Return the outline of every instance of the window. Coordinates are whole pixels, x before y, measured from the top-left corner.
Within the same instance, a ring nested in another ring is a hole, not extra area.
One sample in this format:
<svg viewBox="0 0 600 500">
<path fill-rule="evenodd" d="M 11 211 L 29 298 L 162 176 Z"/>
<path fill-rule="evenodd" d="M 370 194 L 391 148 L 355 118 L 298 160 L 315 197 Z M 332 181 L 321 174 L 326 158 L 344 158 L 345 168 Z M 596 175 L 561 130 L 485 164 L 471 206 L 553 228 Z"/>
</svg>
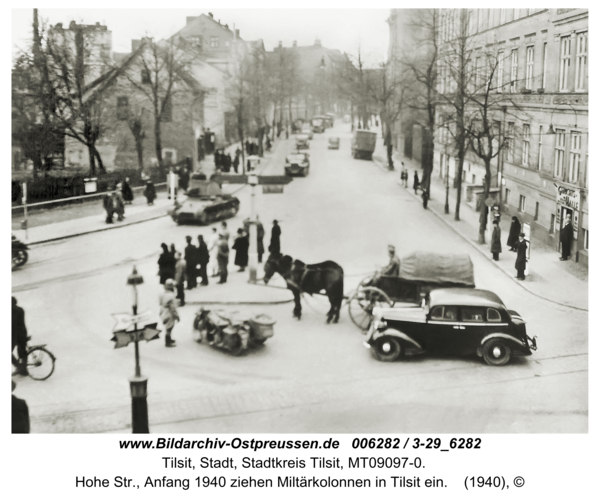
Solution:
<svg viewBox="0 0 600 500">
<path fill-rule="evenodd" d="M 587 89 L 587 33 L 582 33 L 577 35 L 576 42 L 576 75 L 575 90 L 583 90 Z"/>
<path fill-rule="evenodd" d="M 510 92 L 512 93 L 516 92 L 517 79 L 518 73 L 518 49 L 514 49 L 511 53 L 511 75 Z"/>
<path fill-rule="evenodd" d="M 196 36 L 190 37 L 190 39 L 193 45 L 197 48 L 201 50 L 202 50 L 203 46 L 203 39 L 202 35 L 198 35 L 200 36 Z"/>
<path fill-rule="evenodd" d="M 526 50 L 526 86 L 525 84 L 526 89 L 533 89 L 534 69 L 534 46 L 528 46 Z"/>
<path fill-rule="evenodd" d="M 129 117 L 129 108 L 128 97 L 124 96 L 119 96 L 121 97 L 117 97 L 117 105 L 116 112 L 118 120 L 127 120 Z"/>
<path fill-rule="evenodd" d="M 511 193 L 510 189 L 506 188 L 505 191 L 505 202 L 508 204 L 510 204 L 510 197 Z"/>
<path fill-rule="evenodd" d="M 172 106 L 171 99 L 165 99 L 167 100 L 163 100 L 163 110 L 161 118 L 161 122 L 171 122 L 172 120 Z"/>
<path fill-rule="evenodd" d="M 563 174 L 563 167 L 565 151 L 565 130 L 556 129 L 555 138 L 555 144 L 554 167 L 554 176 L 557 177 L 562 178 Z"/>
<path fill-rule="evenodd" d="M 436 306 L 431 310 L 430 319 L 438 321 L 457 321 L 457 307 L 453 306 Z"/>
<path fill-rule="evenodd" d="M 525 196 L 521 195 L 519 197 L 519 211 L 524 212 L 525 212 L 526 204 L 526 200 Z"/>
<path fill-rule="evenodd" d="M 586 250 L 590 249 L 589 248 L 589 230 L 587 229 L 583 229 L 584 248 Z"/>
<path fill-rule="evenodd" d="M 561 38 L 560 51 L 560 55 L 559 84 L 559 90 L 568 90 L 568 83 L 570 63 L 571 53 L 571 36 Z"/>
<path fill-rule="evenodd" d="M 537 170 L 541 170 L 542 165 L 543 151 L 543 136 L 544 138 L 543 126 L 539 126 L 538 143 L 538 153 Z"/>
<path fill-rule="evenodd" d="M 219 46 L 219 38 L 216 36 L 211 36 L 210 39 L 210 47 L 213 48 L 218 48 Z"/>
<path fill-rule="evenodd" d="M 579 176 L 580 167 L 581 145 L 581 140 L 582 134 L 576 132 L 572 132 L 571 135 L 570 147 L 569 160 L 569 182 L 575 183 L 578 182 Z"/>
<path fill-rule="evenodd" d="M 551 214 L 550 223 L 549 233 L 552 234 L 555 232 L 555 214 Z"/>
<path fill-rule="evenodd" d="M 479 74 L 481 70 L 481 58 L 478 56 L 475 60 L 474 76 L 474 80 L 475 92 L 479 92 L 479 85 L 480 83 Z"/>
<path fill-rule="evenodd" d="M 143 68 L 141 72 L 141 83 L 144 84 L 151 84 L 151 77 L 150 70 L 146 68 Z"/>
<path fill-rule="evenodd" d="M 507 137 L 506 136 L 507 144 L 507 159 L 510 163 L 514 163 L 514 122 L 508 122 Z"/>
<path fill-rule="evenodd" d="M 530 124 L 523 124 L 523 135 L 522 158 L 522 166 L 529 166 L 530 137 Z"/>
<path fill-rule="evenodd" d="M 503 83 L 504 61 L 504 52 L 500 52 L 498 55 L 497 80 L 497 92 L 502 94 L 503 90 Z"/>
<path fill-rule="evenodd" d="M 490 322 L 501 322 L 502 320 L 501 315 L 499 311 L 495 309 L 488 308 L 487 311 L 487 321 Z"/>
<path fill-rule="evenodd" d="M 541 87 L 544 88 L 546 87 L 546 72 L 547 62 L 546 64 L 547 58 L 547 43 L 543 44 L 542 65 L 542 78 Z"/>
<path fill-rule="evenodd" d="M 484 322 L 484 308 L 480 307 L 462 307 L 462 322 Z"/>
<path fill-rule="evenodd" d="M 539 202 L 536 202 L 535 205 L 534 221 L 536 221 L 538 220 L 539 212 Z"/>
</svg>

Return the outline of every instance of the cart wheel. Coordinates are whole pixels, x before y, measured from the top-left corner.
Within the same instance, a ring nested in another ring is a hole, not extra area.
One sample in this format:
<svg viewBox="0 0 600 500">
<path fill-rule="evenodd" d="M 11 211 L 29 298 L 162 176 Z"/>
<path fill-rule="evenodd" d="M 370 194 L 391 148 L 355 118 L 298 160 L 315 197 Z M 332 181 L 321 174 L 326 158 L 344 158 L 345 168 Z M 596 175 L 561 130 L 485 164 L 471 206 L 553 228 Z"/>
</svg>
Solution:
<svg viewBox="0 0 600 500">
<path fill-rule="evenodd" d="M 349 313 L 352 320 L 361 330 L 366 331 L 369 327 L 372 317 L 372 312 L 374 307 L 392 307 L 393 303 L 384 292 L 374 287 L 364 287 L 359 289 L 349 301 Z"/>
</svg>

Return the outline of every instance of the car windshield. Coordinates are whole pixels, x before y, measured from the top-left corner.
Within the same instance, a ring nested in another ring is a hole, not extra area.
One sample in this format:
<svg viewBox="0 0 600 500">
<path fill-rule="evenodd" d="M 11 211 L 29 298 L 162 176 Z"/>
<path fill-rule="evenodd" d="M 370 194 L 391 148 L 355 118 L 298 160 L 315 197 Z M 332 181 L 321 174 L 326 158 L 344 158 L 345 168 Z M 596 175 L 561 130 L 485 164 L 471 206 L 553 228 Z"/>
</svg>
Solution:
<svg viewBox="0 0 600 500">
<path fill-rule="evenodd" d="M 288 162 L 291 163 L 301 163 L 305 161 L 305 156 L 302 154 L 293 154 L 288 156 Z"/>
<path fill-rule="evenodd" d="M 308 136 L 306 135 L 298 135 L 296 139 L 298 140 L 296 141 L 304 141 L 308 139 Z"/>
</svg>

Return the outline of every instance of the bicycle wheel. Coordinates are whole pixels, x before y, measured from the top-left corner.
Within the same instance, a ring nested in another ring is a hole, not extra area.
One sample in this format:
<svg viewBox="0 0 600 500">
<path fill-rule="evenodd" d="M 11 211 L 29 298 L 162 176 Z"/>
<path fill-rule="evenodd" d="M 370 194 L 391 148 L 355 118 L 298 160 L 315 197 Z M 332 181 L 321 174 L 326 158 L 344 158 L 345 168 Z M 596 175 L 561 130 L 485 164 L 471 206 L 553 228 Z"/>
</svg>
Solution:
<svg viewBox="0 0 600 500">
<path fill-rule="evenodd" d="M 27 369 L 30 377 L 35 380 L 44 380 L 50 377 L 54 371 L 55 363 L 55 358 L 53 354 L 43 347 L 35 347 L 28 351 Z"/>
</svg>

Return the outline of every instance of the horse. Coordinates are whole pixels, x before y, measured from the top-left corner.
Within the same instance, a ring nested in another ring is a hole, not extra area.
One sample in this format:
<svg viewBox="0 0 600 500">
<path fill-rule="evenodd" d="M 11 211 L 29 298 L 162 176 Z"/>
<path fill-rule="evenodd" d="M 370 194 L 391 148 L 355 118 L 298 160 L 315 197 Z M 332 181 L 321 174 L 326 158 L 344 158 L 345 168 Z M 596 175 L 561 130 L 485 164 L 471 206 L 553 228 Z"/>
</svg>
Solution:
<svg viewBox="0 0 600 500">
<path fill-rule="evenodd" d="M 316 264 L 306 264 L 299 260 L 293 260 L 291 256 L 271 253 L 264 266 L 264 282 L 267 284 L 273 275 L 277 272 L 286 280 L 287 288 L 293 292 L 295 306 L 293 312 L 293 316 L 300 320 L 302 311 L 300 299 L 300 293 L 306 293 L 311 294 L 318 293 L 324 290 L 329 300 L 331 307 L 327 314 L 327 323 L 339 321 L 340 310 L 344 295 L 344 275 L 343 268 L 333 261 L 327 261 Z"/>
</svg>

